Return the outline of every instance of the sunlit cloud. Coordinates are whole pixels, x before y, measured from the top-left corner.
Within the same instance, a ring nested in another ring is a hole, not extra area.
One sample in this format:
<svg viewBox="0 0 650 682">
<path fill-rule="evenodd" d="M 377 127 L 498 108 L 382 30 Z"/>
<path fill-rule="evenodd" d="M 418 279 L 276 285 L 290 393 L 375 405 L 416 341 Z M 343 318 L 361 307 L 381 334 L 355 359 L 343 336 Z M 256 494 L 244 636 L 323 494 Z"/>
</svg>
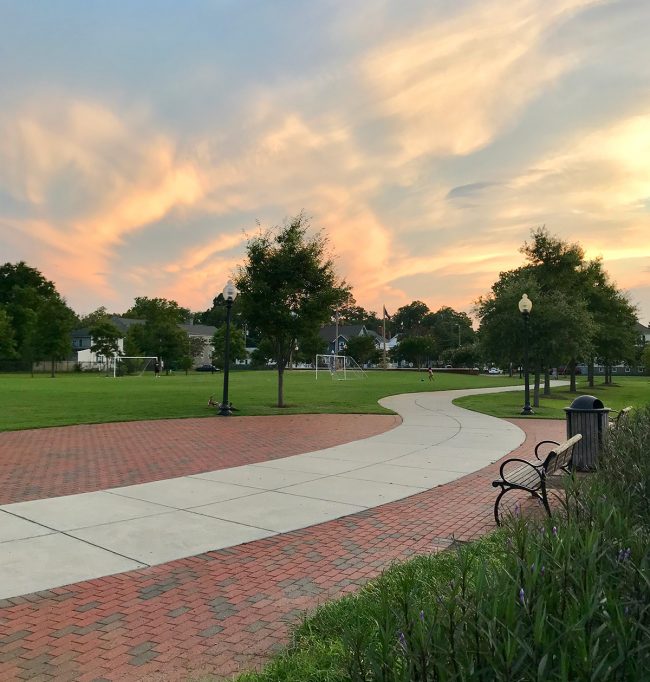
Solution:
<svg viewBox="0 0 650 682">
<path fill-rule="evenodd" d="M 573 77 L 584 91 L 598 87 L 596 67 L 633 38 L 645 45 L 633 0 L 619 26 L 596 10 L 616 12 L 616 3 L 582 0 L 468 1 L 437 8 L 425 1 L 397 7 L 391 1 L 341 5 L 324 14 L 317 4 L 304 3 L 295 22 L 314 27 L 298 60 L 291 23 L 280 7 L 266 43 L 251 33 L 234 41 L 210 41 L 201 50 L 188 43 L 181 55 L 169 41 L 168 73 L 143 61 L 140 81 L 105 64 L 112 88 L 91 78 L 83 89 L 72 80 L 53 87 L 38 85 L 9 99 L 0 112 L 0 245 L 9 260 L 26 259 L 55 281 L 81 311 L 106 304 L 126 310 L 135 295 L 167 296 L 192 309 L 205 309 L 244 256 L 247 234 L 275 225 L 303 209 L 329 238 L 338 271 L 351 284 L 358 303 L 379 312 L 385 303 L 392 310 L 414 299 L 469 311 L 474 300 L 488 289 L 499 273 L 523 263 L 519 248 L 532 228 L 545 223 L 551 232 L 584 245 L 590 258 L 601 255 L 619 283 L 645 296 L 648 291 L 650 192 L 650 121 L 644 73 L 636 70 L 650 55 L 646 50 L 621 63 L 624 73 L 639 79 L 638 94 L 597 117 L 586 107 L 571 120 L 560 115 L 564 96 L 580 110 L 580 93 L 566 85 Z M 606 22 L 613 29 L 594 43 L 590 31 Z M 114 25 L 105 32 L 117 47 L 124 38 Z M 553 115 L 535 118 L 535 109 L 546 106 Z M 170 69 L 181 58 L 186 78 Z M 172 37 L 175 27 L 162 16 L 161 23 Z M 39 45 L 39 29 L 34 25 L 31 43 Z M 150 76 L 159 88 L 141 88 Z M 155 58 L 158 48 L 142 39 Z M 76 61 L 75 75 L 84 72 L 84 64 Z M 15 74 L 30 84 L 30 73 Z"/>
</svg>

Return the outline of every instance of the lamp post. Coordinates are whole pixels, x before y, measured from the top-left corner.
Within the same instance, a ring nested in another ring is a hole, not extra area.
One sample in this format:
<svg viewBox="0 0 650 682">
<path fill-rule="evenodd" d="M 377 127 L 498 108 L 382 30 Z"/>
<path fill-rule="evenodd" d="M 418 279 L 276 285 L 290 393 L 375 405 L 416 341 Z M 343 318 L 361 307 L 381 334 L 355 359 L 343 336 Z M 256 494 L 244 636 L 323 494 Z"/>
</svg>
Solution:
<svg viewBox="0 0 650 682">
<path fill-rule="evenodd" d="M 532 309 L 532 302 L 525 292 L 518 304 L 519 310 L 522 315 L 524 322 L 524 370 L 525 392 L 525 403 L 521 415 L 530 415 L 534 414 L 530 404 L 529 368 L 528 347 L 528 332 L 529 316 Z"/>
<path fill-rule="evenodd" d="M 221 416 L 231 416 L 232 410 L 228 395 L 229 381 L 229 360 L 230 330 L 231 314 L 232 304 L 236 297 L 238 292 L 231 280 L 228 281 L 223 291 L 223 297 L 226 302 L 227 309 L 226 326 L 224 357 L 224 370 L 223 397 L 218 414 Z"/>
</svg>

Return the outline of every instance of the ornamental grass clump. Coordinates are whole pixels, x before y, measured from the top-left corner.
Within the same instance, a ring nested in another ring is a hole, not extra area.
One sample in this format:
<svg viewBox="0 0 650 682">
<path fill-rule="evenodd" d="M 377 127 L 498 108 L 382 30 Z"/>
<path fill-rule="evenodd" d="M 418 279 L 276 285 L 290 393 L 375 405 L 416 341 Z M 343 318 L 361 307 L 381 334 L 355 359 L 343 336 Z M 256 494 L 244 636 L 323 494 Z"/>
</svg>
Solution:
<svg viewBox="0 0 650 682">
<path fill-rule="evenodd" d="M 475 543 L 460 546 L 436 556 L 420 558 L 392 568 L 356 595 L 322 608 L 296 631 L 294 649 L 283 658 L 285 662 L 298 652 L 304 664 L 290 674 L 279 660 L 260 677 L 269 680 L 352 680 L 356 682 L 415 682 L 463 680 L 591 680 L 650 680 L 650 408 L 631 418 L 629 424 L 608 437 L 598 473 L 585 479 L 570 481 L 552 519 L 538 519 L 525 514 L 513 515 L 499 531 Z M 316 642 L 326 655 L 311 659 L 304 655 Z"/>
</svg>

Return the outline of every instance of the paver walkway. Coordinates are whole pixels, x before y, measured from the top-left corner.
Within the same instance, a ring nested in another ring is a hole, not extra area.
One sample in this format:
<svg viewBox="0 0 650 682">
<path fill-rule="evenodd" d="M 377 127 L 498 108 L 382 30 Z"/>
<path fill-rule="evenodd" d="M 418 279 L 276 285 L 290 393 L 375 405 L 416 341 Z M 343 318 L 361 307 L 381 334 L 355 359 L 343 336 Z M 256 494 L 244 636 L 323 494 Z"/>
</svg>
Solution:
<svg viewBox="0 0 650 682">
<path fill-rule="evenodd" d="M 492 527 L 491 512 L 494 494 L 489 484 L 495 465 L 445 485 L 344 518 L 239 546 L 136 571 L 90 581 L 5 601 L 0 616 L 0 679 L 127 679 L 185 679 L 188 672 L 204 670 L 225 675 L 262 661 L 275 648 L 285 642 L 288 624 L 306 609 L 325 599 L 353 590 L 394 560 L 447 547 L 451 536 L 466 540 Z M 519 451 L 529 454 L 530 444 L 544 437 L 561 437 L 563 422 L 514 422 L 526 429 L 527 441 Z"/>
</svg>

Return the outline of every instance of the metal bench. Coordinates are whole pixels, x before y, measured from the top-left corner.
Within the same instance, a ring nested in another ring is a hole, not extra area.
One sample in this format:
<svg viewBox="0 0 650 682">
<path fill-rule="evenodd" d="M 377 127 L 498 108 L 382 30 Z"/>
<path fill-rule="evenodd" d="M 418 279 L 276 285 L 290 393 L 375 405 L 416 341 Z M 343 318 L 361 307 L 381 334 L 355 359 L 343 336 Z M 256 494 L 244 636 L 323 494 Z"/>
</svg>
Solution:
<svg viewBox="0 0 650 682">
<path fill-rule="evenodd" d="M 502 463 L 499 472 L 500 478 L 492 482 L 492 486 L 502 488 L 494 504 L 494 517 L 497 525 L 501 525 L 499 514 L 499 506 L 504 495 L 513 490 L 520 490 L 528 492 L 534 497 L 540 500 L 549 516 L 551 512 L 547 495 L 547 488 L 551 478 L 569 473 L 574 446 L 582 439 L 582 434 L 577 434 L 561 444 L 554 441 L 542 441 L 536 445 L 534 452 L 536 457 L 541 463 L 537 464 L 518 458 L 511 458 Z M 542 461 L 540 454 L 541 447 L 550 444 L 554 446 Z"/>
<path fill-rule="evenodd" d="M 615 412 L 616 416 L 613 418 L 610 417 L 609 424 L 610 429 L 616 429 L 620 428 L 625 425 L 629 417 L 629 414 L 632 409 L 632 406 L 628 406 L 619 411 L 611 410 L 610 414 Z"/>
</svg>

